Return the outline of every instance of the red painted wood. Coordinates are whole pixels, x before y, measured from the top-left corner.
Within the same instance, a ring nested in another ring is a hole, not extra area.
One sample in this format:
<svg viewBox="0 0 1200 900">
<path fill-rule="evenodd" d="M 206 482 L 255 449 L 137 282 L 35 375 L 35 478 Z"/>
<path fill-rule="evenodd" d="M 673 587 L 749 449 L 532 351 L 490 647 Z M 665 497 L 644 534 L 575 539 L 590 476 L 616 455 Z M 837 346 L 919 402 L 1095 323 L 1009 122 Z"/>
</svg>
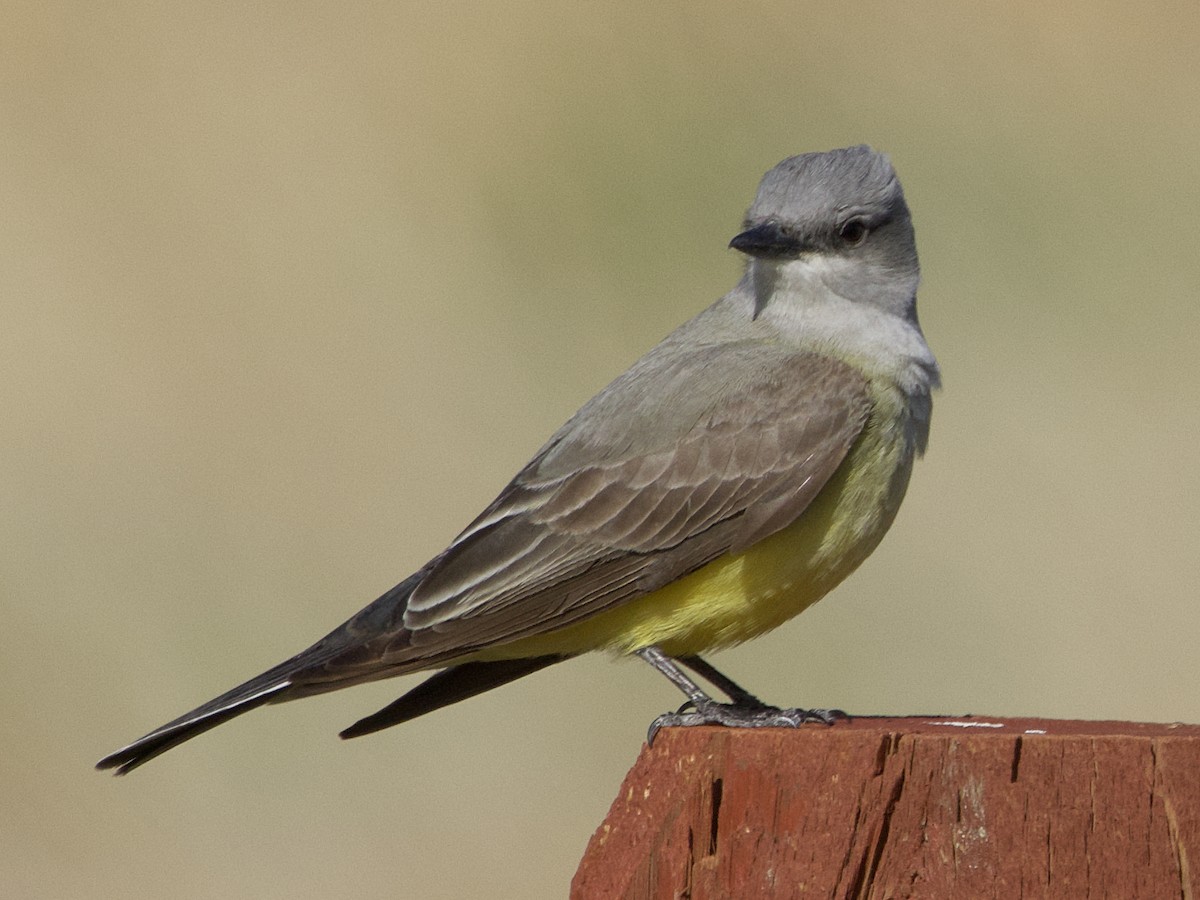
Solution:
<svg viewBox="0 0 1200 900">
<path fill-rule="evenodd" d="M 735 898 L 1090 898 L 1200 898 L 1200 726 L 1058 720 L 912 717 L 867 718 L 795 729 L 665 728 L 630 770 L 608 816 L 592 838 L 572 885 L 571 897 L 640 900 Z"/>
</svg>

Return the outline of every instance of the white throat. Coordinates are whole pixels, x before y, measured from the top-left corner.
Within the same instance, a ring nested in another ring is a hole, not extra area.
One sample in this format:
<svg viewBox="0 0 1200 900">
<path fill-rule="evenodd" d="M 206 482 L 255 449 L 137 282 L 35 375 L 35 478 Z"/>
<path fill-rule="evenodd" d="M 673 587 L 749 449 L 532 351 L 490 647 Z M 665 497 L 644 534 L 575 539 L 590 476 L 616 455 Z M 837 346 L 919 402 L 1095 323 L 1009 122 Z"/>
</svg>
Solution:
<svg viewBox="0 0 1200 900">
<path fill-rule="evenodd" d="M 905 314 L 899 314 L 868 299 L 852 299 L 842 295 L 830 285 L 847 283 L 852 267 L 861 267 L 862 262 L 813 252 L 798 259 L 779 262 L 756 259 L 751 262 L 749 278 L 754 294 L 756 318 L 788 341 L 841 358 L 852 358 L 869 374 L 894 380 L 907 394 L 927 393 L 939 385 L 937 363 L 916 321 L 913 302 L 908 302 Z"/>
</svg>

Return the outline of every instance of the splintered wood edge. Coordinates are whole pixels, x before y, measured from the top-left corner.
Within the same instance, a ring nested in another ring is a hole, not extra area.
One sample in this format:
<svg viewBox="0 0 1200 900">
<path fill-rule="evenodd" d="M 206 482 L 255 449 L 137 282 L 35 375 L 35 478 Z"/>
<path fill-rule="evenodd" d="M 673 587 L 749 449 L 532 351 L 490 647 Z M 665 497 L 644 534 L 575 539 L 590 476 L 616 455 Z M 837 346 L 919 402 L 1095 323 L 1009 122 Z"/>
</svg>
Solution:
<svg viewBox="0 0 1200 900">
<path fill-rule="evenodd" d="M 1061 816 L 1054 833 L 1070 838 L 1079 824 L 1049 796 L 1061 790 L 1088 792 L 1075 781 L 1100 758 L 1123 801 L 1149 787 L 1152 805 L 1142 802 L 1121 815 L 1110 805 L 1106 814 L 1145 825 L 1156 833 L 1153 868 L 1129 869 L 1131 877 L 1150 878 L 1156 891 L 1168 883 L 1199 889 L 1193 858 L 1200 858 L 1200 725 L 976 716 L 916 716 L 908 717 L 863 717 L 790 729 L 665 728 L 651 747 L 644 746 L 605 819 L 592 837 L 572 886 L 572 898 L 641 898 L 677 896 L 775 896 L 745 877 L 803 876 L 809 887 L 837 885 L 836 896 L 860 896 L 901 870 L 908 879 L 917 871 L 896 846 L 905 842 L 898 832 L 882 850 L 897 798 L 874 798 L 886 817 L 863 798 L 903 785 L 909 754 L 915 751 L 930 768 L 926 774 L 952 793 L 959 777 L 1003 791 L 1030 791 L 1025 808 L 1043 818 Z M 958 896 L 982 886 L 968 882 L 986 871 L 1005 880 L 1030 877 L 1030 871 L 1002 871 L 1012 854 L 988 861 L 980 857 L 975 872 L 946 875 L 940 863 L 919 873 L 931 897 Z M 839 807 L 829 788 L 855 808 L 839 810 L 852 815 L 801 823 L 777 820 L 776 798 L 791 795 L 803 784 L 813 807 Z M 781 847 L 783 867 L 793 864 L 797 845 L 821 855 L 789 873 L 771 863 L 757 870 L 745 858 L 746 841 L 765 859 Z M 1022 834 L 1001 830 L 980 846 L 982 854 L 996 852 L 991 839 L 1020 844 Z M 1064 854 L 1052 867 L 1057 878 L 1080 878 Z M 1119 854 L 1116 870 L 1092 873 L 1112 887 L 1128 859 Z M 744 851 L 728 847 L 732 826 Z M 841 859 L 840 871 L 822 871 L 822 864 Z M 1039 870 L 1028 886 L 1048 886 Z M 946 751 L 960 775 L 944 768 Z M 1129 897 L 1143 895 L 1131 881 Z M 916 819 L 939 828 L 921 812 Z M 718 853 L 718 817 L 723 838 Z"/>
</svg>

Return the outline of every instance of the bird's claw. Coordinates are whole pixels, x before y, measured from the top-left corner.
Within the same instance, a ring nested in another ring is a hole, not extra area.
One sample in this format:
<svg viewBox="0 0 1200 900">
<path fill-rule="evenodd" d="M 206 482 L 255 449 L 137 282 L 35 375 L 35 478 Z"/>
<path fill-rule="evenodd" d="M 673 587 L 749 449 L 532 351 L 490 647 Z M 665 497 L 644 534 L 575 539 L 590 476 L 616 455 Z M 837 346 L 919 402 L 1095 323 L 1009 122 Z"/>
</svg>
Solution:
<svg viewBox="0 0 1200 900">
<path fill-rule="evenodd" d="M 647 737 L 648 745 L 652 746 L 657 733 L 664 727 L 690 727 L 700 725 L 717 725 L 740 728 L 755 728 L 772 727 L 795 728 L 807 722 L 817 722 L 829 726 L 839 719 L 849 719 L 848 715 L 840 709 L 820 709 L 780 708 L 763 704 L 743 704 L 696 701 L 688 700 L 677 711 L 660 715 L 650 725 Z"/>
</svg>

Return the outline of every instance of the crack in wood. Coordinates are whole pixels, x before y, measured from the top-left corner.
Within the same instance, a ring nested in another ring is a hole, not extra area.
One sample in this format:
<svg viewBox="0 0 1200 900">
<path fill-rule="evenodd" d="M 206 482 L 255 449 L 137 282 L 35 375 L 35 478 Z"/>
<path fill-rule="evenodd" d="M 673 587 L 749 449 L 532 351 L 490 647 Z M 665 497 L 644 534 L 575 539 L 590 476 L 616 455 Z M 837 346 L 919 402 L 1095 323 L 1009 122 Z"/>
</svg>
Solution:
<svg viewBox="0 0 1200 900">
<path fill-rule="evenodd" d="M 666 733 L 661 748 L 646 752 L 630 775 L 573 883 L 572 900 L 677 898 L 754 900 L 799 895 L 855 900 L 883 897 L 1155 897 L 1200 900 L 1200 727 L 1014 720 L 1007 734 L 942 732 L 921 719 L 904 731 L 889 725 L 857 736 L 851 728 L 772 733 L 703 729 Z"/>
<path fill-rule="evenodd" d="M 1160 797 L 1167 823 L 1169 837 L 1179 873 L 1181 900 L 1196 900 L 1192 887 L 1193 883 L 1192 868 L 1186 842 L 1182 835 L 1179 819 L 1174 802 L 1170 793 L 1166 791 L 1159 791 L 1162 774 L 1159 763 L 1156 742 L 1151 742 L 1150 748 L 1153 770 L 1152 783 L 1152 794 L 1156 794 Z"/>
<path fill-rule="evenodd" d="M 717 855 L 719 822 L 723 790 L 723 778 L 714 778 L 711 783 L 711 827 L 709 839 L 708 855 L 713 856 Z"/>
<path fill-rule="evenodd" d="M 881 813 L 879 828 L 872 845 L 864 855 L 855 878 L 850 887 L 846 897 L 862 900 L 868 896 L 890 835 L 892 819 L 905 786 L 906 774 L 902 771 L 897 778 L 890 796 Z"/>
</svg>

